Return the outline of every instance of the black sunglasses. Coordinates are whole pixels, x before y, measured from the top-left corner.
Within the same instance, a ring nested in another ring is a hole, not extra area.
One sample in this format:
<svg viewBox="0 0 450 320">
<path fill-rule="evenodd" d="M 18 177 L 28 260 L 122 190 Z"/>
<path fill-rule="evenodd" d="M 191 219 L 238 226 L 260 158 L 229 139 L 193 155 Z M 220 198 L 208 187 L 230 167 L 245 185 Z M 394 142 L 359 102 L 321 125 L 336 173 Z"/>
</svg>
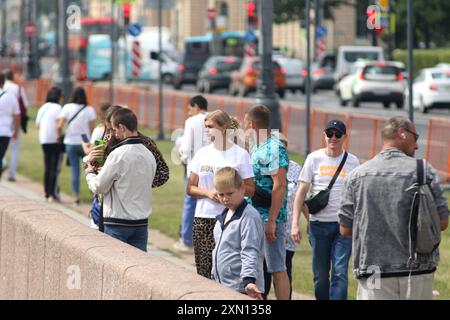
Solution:
<svg viewBox="0 0 450 320">
<path fill-rule="evenodd" d="M 342 138 L 343 134 L 339 132 L 327 131 L 325 133 L 328 138 L 332 138 L 333 136 L 333 135 L 337 138 L 335 139 L 339 139 Z"/>
<path fill-rule="evenodd" d="M 418 141 L 420 135 L 416 133 L 411 131 L 411 130 L 405 128 L 404 130 L 412 134 L 413 135 L 416 142 Z"/>
</svg>

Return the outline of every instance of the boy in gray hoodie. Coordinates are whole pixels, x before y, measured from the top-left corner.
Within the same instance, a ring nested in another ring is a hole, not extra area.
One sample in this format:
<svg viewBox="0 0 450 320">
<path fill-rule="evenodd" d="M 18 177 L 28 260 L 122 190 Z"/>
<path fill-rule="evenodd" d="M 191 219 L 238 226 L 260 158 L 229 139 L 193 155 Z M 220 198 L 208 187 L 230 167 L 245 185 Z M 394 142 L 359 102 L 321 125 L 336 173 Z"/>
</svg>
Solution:
<svg viewBox="0 0 450 320">
<path fill-rule="evenodd" d="M 217 191 L 219 199 L 226 208 L 218 217 L 214 230 L 215 247 L 213 253 L 212 278 L 228 287 L 262 301 L 262 294 L 264 290 L 263 261 L 264 257 L 264 225 L 258 211 L 244 200 L 245 186 L 238 172 L 234 168 L 226 167 L 217 171 L 214 177 L 214 186 Z"/>
</svg>

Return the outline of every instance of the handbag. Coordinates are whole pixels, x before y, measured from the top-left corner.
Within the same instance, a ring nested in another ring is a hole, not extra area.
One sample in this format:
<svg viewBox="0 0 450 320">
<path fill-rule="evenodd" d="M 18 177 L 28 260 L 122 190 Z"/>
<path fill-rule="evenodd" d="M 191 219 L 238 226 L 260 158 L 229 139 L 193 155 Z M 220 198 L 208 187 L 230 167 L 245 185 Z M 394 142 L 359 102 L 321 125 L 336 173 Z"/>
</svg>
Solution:
<svg viewBox="0 0 450 320">
<path fill-rule="evenodd" d="M 94 223 L 99 227 L 99 231 L 103 232 L 104 231 L 103 220 L 103 202 L 100 198 L 100 195 L 96 194 L 93 198 L 91 206 L 90 215 Z"/>
<path fill-rule="evenodd" d="M 344 156 L 338 168 L 329 184 L 327 188 L 321 191 L 315 195 L 304 201 L 307 206 L 310 214 L 315 214 L 319 212 L 325 208 L 328 204 L 329 200 L 330 191 L 338 177 L 347 159 L 348 154 L 349 153 L 345 152 Z"/>
</svg>

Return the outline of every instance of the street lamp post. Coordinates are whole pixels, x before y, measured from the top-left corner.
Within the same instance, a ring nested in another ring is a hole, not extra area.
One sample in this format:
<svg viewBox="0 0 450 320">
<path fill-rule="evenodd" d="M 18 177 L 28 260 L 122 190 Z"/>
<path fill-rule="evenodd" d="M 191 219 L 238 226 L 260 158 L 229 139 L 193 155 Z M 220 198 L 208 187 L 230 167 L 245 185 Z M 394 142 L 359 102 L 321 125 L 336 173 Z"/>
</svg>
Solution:
<svg viewBox="0 0 450 320">
<path fill-rule="evenodd" d="M 65 103 L 67 103 L 72 90 L 72 86 L 69 65 L 68 33 L 68 28 L 66 24 L 67 18 L 67 0 L 58 0 L 58 32 L 59 42 L 58 40 L 59 48 L 59 73 L 60 83 L 59 85 L 62 89 Z"/>
<path fill-rule="evenodd" d="M 162 13 L 163 5 L 162 0 L 158 0 L 158 34 L 159 60 L 158 68 L 159 70 L 159 90 L 158 94 L 159 100 L 159 127 L 158 140 L 165 140 L 164 126 L 163 119 L 163 80 L 162 65 L 163 61 L 162 54 Z"/>
<path fill-rule="evenodd" d="M 6 30 L 7 26 L 6 19 L 6 0 L 1 0 L 1 7 L 2 13 L 1 18 L 2 22 L 1 29 L 1 55 L 4 59 L 6 56 Z"/>
<path fill-rule="evenodd" d="M 311 87 L 311 75 L 310 77 L 311 69 L 311 58 L 310 54 L 311 48 L 310 25 L 311 25 L 310 16 L 310 0 L 306 0 L 306 6 L 305 10 L 306 22 L 306 72 L 305 84 L 306 102 L 306 145 L 305 151 L 306 157 L 310 153 L 311 149 L 310 140 L 311 140 L 310 135 L 311 130 L 310 129 L 310 123 Z"/>
<path fill-rule="evenodd" d="M 409 112 L 409 118 L 411 122 L 414 122 L 413 98 L 413 88 L 412 84 L 413 70 L 413 9 L 412 0 L 408 0 L 407 21 L 408 19 L 407 25 L 408 25 L 407 29 L 408 49 L 408 82 L 409 94 L 408 98 Z"/>
<path fill-rule="evenodd" d="M 259 23 L 261 38 L 259 42 L 259 48 L 261 64 L 261 70 L 258 81 L 256 100 L 256 103 L 264 105 L 271 111 L 271 129 L 282 129 L 281 124 L 279 108 L 279 102 L 275 92 L 274 78 L 272 62 L 272 35 L 273 13 L 273 0 L 260 0 L 259 2 L 258 9 L 260 18 Z"/>
</svg>

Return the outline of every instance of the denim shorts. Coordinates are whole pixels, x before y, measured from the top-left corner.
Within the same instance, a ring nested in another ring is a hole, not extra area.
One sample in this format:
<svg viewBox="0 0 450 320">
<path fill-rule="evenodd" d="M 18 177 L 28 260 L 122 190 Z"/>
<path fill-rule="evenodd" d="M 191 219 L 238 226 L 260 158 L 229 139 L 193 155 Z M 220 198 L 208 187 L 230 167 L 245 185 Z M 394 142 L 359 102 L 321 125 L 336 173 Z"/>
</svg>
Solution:
<svg viewBox="0 0 450 320">
<path fill-rule="evenodd" d="M 276 240 L 269 242 L 265 236 L 264 239 L 265 239 L 264 244 L 265 258 L 267 266 L 267 271 L 270 273 L 286 271 L 286 260 L 285 237 L 285 223 L 276 223 Z M 264 224 L 267 225 L 267 223 Z"/>
</svg>

